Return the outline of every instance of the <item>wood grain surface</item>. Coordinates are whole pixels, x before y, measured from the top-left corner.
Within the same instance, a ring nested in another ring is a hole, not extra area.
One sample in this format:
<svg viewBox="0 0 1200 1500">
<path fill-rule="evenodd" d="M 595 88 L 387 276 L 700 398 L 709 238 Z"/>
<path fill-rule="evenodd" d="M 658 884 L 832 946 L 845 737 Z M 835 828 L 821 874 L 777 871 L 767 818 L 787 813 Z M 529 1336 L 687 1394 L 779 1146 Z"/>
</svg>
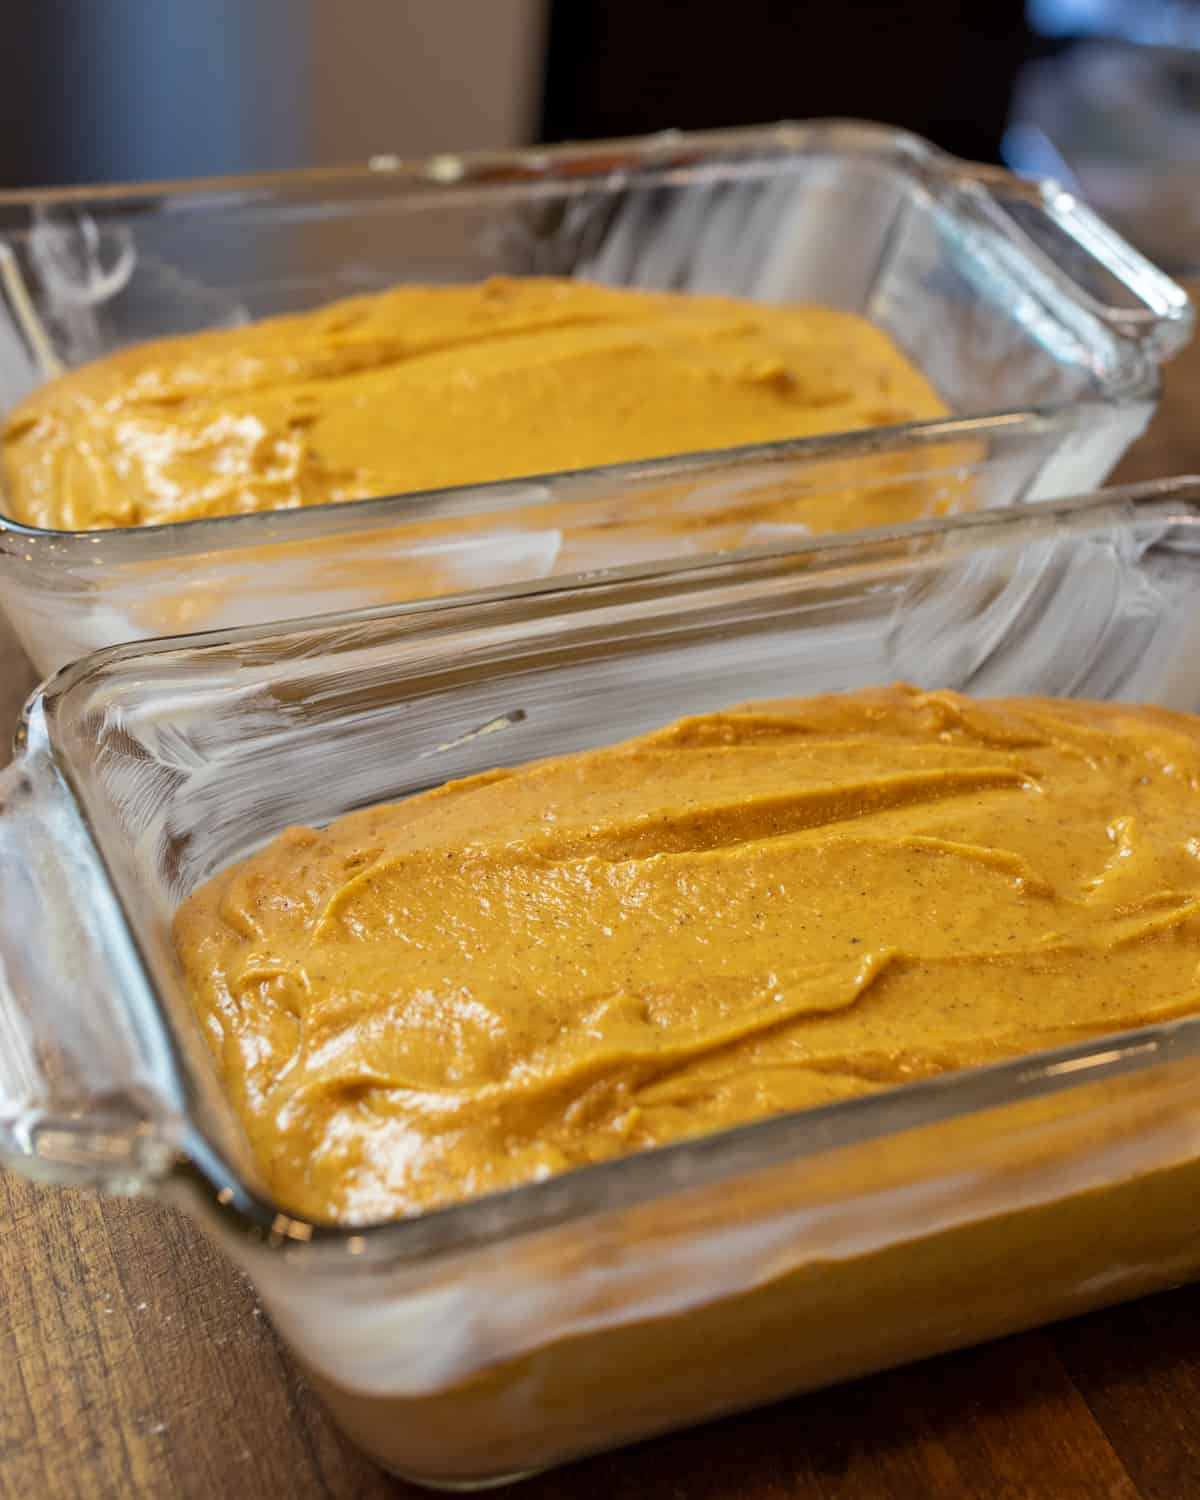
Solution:
<svg viewBox="0 0 1200 1500">
<path fill-rule="evenodd" d="M 337 1434 L 275 1337 L 246 1279 L 229 1267 L 188 1220 L 149 1202 L 104 1201 L 88 1194 L 35 1189 L 10 1174 L 0 1179 L 0 1500 L 137 1497 L 314 1497 L 405 1500 L 421 1493 L 382 1475 Z M 511 1492 L 525 1500 L 930 1500 L 1185 1500 L 1200 1496 L 1200 1289 L 1184 1289 L 659 1440 L 545 1475 Z M 1115 477 L 1128 480 L 1200 471 L 1200 350 L 1198 345 L 1169 368 L 1164 409 Z M 7 631 L 0 628 L 0 733 L 5 743 L 34 675 Z"/>
</svg>

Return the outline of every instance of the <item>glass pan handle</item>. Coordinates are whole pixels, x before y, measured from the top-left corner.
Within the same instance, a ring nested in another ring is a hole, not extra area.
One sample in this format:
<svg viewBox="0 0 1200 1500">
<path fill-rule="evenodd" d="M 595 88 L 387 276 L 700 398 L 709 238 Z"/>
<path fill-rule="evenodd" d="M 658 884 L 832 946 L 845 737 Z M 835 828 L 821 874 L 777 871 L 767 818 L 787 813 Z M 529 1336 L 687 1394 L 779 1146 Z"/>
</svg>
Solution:
<svg viewBox="0 0 1200 1500">
<path fill-rule="evenodd" d="M 139 1191 L 167 1170 L 174 1158 L 178 1116 L 161 1081 L 170 1071 L 155 1064 L 154 1037 L 140 1034 L 127 1003 L 132 989 L 147 981 L 89 834 L 48 752 L 28 749 L 0 775 L 0 1163 L 38 1180 L 97 1186 L 113 1191 Z"/>
<path fill-rule="evenodd" d="M 1191 340 L 1195 315 L 1187 293 L 1095 214 L 1076 194 L 1051 181 L 1026 181 L 996 167 L 959 163 L 953 177 L 967 191 L 982 191 L 1004 210 L 1011 229 L 1014 225 L 1044 267 L 1077 300 L 1115 332 L 1138 345 L 1155 362 L 1167 361 Z"/>
</svg>

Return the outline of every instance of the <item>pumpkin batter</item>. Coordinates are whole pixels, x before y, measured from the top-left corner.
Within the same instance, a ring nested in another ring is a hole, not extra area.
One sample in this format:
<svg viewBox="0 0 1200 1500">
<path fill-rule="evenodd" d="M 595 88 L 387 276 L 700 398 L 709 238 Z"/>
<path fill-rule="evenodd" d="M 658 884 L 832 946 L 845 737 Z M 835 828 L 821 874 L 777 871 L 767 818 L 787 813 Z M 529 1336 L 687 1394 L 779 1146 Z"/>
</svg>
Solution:
<svg viewBox="0 0 1200 1500">
<path fill-rule="evenodd" d="M 199 889 L 176 914 L 175 937 L 198 1015 L 269 1187 L 294 1213 L 353 1224 L 403 1215 L 669 1141 L 1096 1034 L 1184 1015 L 1200 1008 L 1200 720 L 1156 709 L 1041 699 L 982 702 L 900 686 L 805 700 L 781 701 L 687 719 L 621 745 L 462 779 L 398 804 L 352 813 L 322 832 L 296 828 Z"/>
<path fill-rule="evenodd" d="M 3 428 L 3 466 L 10 514 L 26 524 L 70 530 L 137 526 L 439 488 L 693 451 L 889 425 L 947 414 L 933 388 L 878 328 L 854 314 L 817 306 L 774 307 L 726 298 L 617 289 L 553 278 L 497 279 L 469 286 L 405 286 L 254 324 L 146 343 L 90 363 L 46 385 L 13 410 Z M 851 498 L 835 529 L 850 529 L 877 519 L 870 507 L 859 517 Z"/>
</svg>

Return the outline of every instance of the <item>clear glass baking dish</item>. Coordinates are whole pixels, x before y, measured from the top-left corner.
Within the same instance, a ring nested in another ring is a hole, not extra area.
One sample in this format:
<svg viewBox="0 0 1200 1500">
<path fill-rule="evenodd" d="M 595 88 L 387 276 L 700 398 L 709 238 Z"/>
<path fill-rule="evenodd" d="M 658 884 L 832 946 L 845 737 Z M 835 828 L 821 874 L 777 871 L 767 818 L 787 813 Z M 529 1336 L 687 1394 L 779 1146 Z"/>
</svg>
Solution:
<svg viewBox="0 0 1200 1500">
<path fill-rule="evenodd" d="M 290 824 L 315 823 L 482 769 L 612 741 L 680 715 L 753 699 L 907 679 L 981 694 L 1050 693 L 1200 706 L 1200 479 L 1042 505 L 581 581 L 108 650 L 66 669 L 29 702 L 15 760 L 0 782 L 0 1162 L 47 1181 L 158 1194 L 187 1208 L 251 1275 L 278 1326 L 346 1429 L 386 1467 L 434 1485 L 471 1487 L 734 1409 L 1165 1286 L 1200 1271 L 1194 1209 L 1200 1178 L 1200 1019 L 1145 1028 L 715 1135 L 390 1224 L 351 1231 L 299 1221 L 264 1195 L 191 1017 L 167 934 L 172 910 L 200 881 Z"/>
<path fill-rule="evenodd" d="M 1151 415 L 1161 362 L 1190 335 L 1192 314 L 1185 295 L 1061 188 L 958 162 L 908 133 L 859 123 L 822 122 L 404 163 L 388 156 L 357 169 L 151 186 L 0 194 L 0 413 L 60 370 L 139 339 L 241 322 L 404 280 L 450 281 L 546 271 L 635 286 L 720 291 L 772 301 L 812 300 L 862 312 L 881 325 L 932 379 L 954 415 L 943 421 L 440 492 L 121 531 L 54 533 L 0 520 L 0 598 L 31 657 L 44 672 L 105 644 L 183 631 L 269 621 L 623 563 L 755 542 L 755 508 L 783 494 L 798 496 L 797 525 L 836 530 L 836 503 L 847 488 L 870 492 L 887 522 L 1077 492 L 1098 484 Z M 663 534 L 654 517 L 684 511 L 690 530 Z M 735 505 L 736 524 L 704 520 Z"/>
</svg>

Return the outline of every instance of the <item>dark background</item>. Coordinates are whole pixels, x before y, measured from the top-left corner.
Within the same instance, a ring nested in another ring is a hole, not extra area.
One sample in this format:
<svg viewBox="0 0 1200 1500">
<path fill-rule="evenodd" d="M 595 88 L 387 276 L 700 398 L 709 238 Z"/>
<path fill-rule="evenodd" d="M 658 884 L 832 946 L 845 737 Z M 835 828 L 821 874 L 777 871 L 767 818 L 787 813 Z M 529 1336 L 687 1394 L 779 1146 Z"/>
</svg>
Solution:
<svg viewBox="0 0 1200 1500">
<path fill-rule="evenodd" d="M 1015 75 L 1025 61 L 1047 49 L 1025 24 L 1023 0 L 826 0 L 814 5 L 785 0 L 702 0 L 658 5 L 642 0 L 555 0 L 550 11 L 541 128 L 544 141 L 639 134 L 669 125 L 683 129 L 755 124 L 786 118 L 853 116 L 906 127 L 967 158 L 997 162 Z"/>
</svg>

